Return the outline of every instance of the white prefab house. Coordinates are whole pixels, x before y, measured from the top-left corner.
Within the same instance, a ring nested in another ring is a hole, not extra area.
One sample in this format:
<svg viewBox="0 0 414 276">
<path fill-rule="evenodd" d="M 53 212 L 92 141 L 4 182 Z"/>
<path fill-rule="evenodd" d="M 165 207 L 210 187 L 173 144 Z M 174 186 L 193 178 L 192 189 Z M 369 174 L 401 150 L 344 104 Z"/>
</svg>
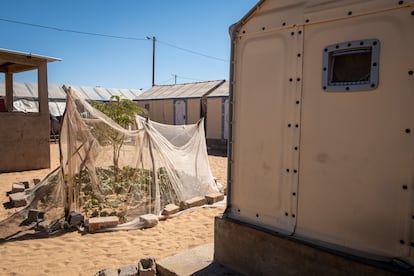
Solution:
<svg viewBox="0 0 414 276">
<path fill-rule="evenodd" d="M 414 1 L 295 0 L 289 1 L 265 0 L 259 2 L 243 19 L 231 27 L 232 45 L 230 88 L 232 109 L 228 184 L 228 207 L 224 217 L 251 227 L 323 248 L 381 262 L 391 262 L 396 259 L 414 266 L 414 21 Z"/>
</svg>

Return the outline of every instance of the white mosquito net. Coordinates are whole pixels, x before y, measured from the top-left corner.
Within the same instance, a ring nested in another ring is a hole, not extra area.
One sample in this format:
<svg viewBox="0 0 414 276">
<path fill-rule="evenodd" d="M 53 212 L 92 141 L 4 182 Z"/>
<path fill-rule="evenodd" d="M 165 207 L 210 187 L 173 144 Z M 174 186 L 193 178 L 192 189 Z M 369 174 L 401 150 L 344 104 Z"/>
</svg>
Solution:
<svg viewBox="0 0 414 276">
<path fill-rule="evenodd" d="M 118 216 L 120 222 L 119 229 L 135 229 L 142 225 L 130 223 L 143 214 L 152 214 L 159 215 L 167 204 L 179 205 L 180 202 L 199 196 L 218 191 L 209 166 L 204 130 L 204 121 L 200 120 L 197 124 L 176 126 L 160 124 L 138 116 L 133 124 L 127 129 L 121 127 L 104 114 L 96 109 L 75 91 L 69 88 L 67 98 L 66 111 L 63 119 L 60 139 L 61 167 L 50 174 L 36 186 L 25 191 L 29 203 L 27 207 L 0 223 L 0 238 L 7 238 L 26 225 L 21 221 L 27 218 L 29 210 L 34 208 L 44 212 L 44 219 L 48 221 L 65 219 L 69 212 L 78 212 L 86 218 L 101 216 Z"/>
</svg>

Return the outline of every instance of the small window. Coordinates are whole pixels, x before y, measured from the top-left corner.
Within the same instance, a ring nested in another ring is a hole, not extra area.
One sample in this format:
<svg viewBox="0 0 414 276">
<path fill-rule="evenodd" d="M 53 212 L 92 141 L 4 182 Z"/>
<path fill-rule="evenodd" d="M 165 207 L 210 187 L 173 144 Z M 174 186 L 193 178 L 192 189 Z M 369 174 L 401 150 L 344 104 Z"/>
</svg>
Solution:
<svg viewBox="0 0 414 276">
<path fill-rule="evenodd" d="M 150 104 L 148 103 L 147 102 L 144 106 L 144 107 L 149 113 L 150 109 Z"/>
<path fill-rule="evenodd" d="M 367 40 L 363 40 L 346 42 L 331 45 L 325 48 L 323 54 L 322 83 L 322 87 L 324 91 L 339 92 L 373 90 L 378 86 L 379 42 L 377 39 L 371 39 Z"/>
</svg>

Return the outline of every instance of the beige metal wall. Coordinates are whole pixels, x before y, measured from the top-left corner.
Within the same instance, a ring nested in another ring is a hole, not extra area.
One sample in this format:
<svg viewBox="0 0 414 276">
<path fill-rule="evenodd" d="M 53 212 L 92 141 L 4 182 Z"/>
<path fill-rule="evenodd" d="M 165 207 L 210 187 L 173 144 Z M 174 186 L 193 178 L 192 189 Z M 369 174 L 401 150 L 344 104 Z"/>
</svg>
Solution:
<svg viewBox="0 0 414 276">
<path fill-rule="evenodd" d="M 222 122 L 223 114 L 222 99 L 221 97 L 218 97 L 214 98 L 207 98 L 207 108 L 206 135 L 208 139 L 222 139 Z"/>
<path fill-rule="evenodd" d="M 193 124 L 197 123 L 200 119 L 200 109 L 201 99 L 199 98 L 194 98 L 190 99 L 186 99 L 187 105 L 187 124 Z"/>
<path fill-rule="evenodd" d="M 0 139 L 1 150 L 0 165 L 0 172 L 20 171 L 45 168 L 50 168 L 49 131 L 49 115 L 41 113 L 29 113 L 7 112 L 0 112 L 0 128 L 1 132 Z"/>
<path fill-rule="evenodd" d="M 384 256 L 406 257 L 411 249 L 410 244 L 414 241 L 413 230 L 410 226 L 412 222 L 414 178 L 414 141 L 412 133 L 406 133 L 406 129 L 414 130 L 414 93 L 414 77 L 408 74 L 414 67 L 414 18 L 411 13 L 414 8 L 405 8 L 322 24 L 305 26 L 302 111 L 300 154 L 298 215 L 296 233 L 305 237 L 316 239 Z M 325 46 L 340 42 L 374 38 L 380 41 L 379 79 L 379 88 L 369 91 L 341 93 L 324 92 L 321 87 L 322 58 L 321 53 Z"/>
<path fill-rule="evenodd" d="M 241 25 L 234 49 L 233 123 L 230 176 L 231 192 L 229 217 L 280 232 L 299 236 L 319 244 L 359 254 L 403 259 L 414 264 L 410 246 L 414 243 L 413 213 L 414 165 L 414 110 L 411 106 L 413 102 L 414 71 L 413 0 L 410 6 L 384 1 L 318 1 L 294 1 L 288 6 L 282 1 L 267 1 Z M 379 87 L 371 91 L 330 93 L 322 91 L 322 65 L 323 49 L 330 44 L 372 38 L 380 40 Z"/>
<path fill-rule="evenodd" d="M 145 104 L 149 104 L 150 108 L 148 115 L 149 118 L 154 121 L 166 124 L 174 124 L 174 113 L 173 100 L 156 100 L 140 101 L 136 101 L 136 102 L 140 107 L 145 108 Z"/>
</svg>

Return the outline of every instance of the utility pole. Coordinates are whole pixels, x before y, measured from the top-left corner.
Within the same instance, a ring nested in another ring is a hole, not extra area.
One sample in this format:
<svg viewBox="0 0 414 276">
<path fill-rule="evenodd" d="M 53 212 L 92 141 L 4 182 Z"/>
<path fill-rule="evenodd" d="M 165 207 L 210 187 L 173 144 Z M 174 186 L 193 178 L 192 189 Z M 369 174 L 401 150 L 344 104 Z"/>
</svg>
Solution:
<svg viewBox="0 0 414 276">
<path fill-rule="evenodd" d="M 176 74 L 172 74 L 173 77 L 174 75 L 174 84 L 178 83 L 177 82 L 177 75 Z"/>
<path fill-rule="evenodd" d="M 156 40 L 155 36 L 152 36 L 152 38 L 147 36 L 146 39 L 148 40 L 152 40 L 153 44 L 152 55 L 152 88 L 155 84 L 155 44 Z"/>
</svg>

